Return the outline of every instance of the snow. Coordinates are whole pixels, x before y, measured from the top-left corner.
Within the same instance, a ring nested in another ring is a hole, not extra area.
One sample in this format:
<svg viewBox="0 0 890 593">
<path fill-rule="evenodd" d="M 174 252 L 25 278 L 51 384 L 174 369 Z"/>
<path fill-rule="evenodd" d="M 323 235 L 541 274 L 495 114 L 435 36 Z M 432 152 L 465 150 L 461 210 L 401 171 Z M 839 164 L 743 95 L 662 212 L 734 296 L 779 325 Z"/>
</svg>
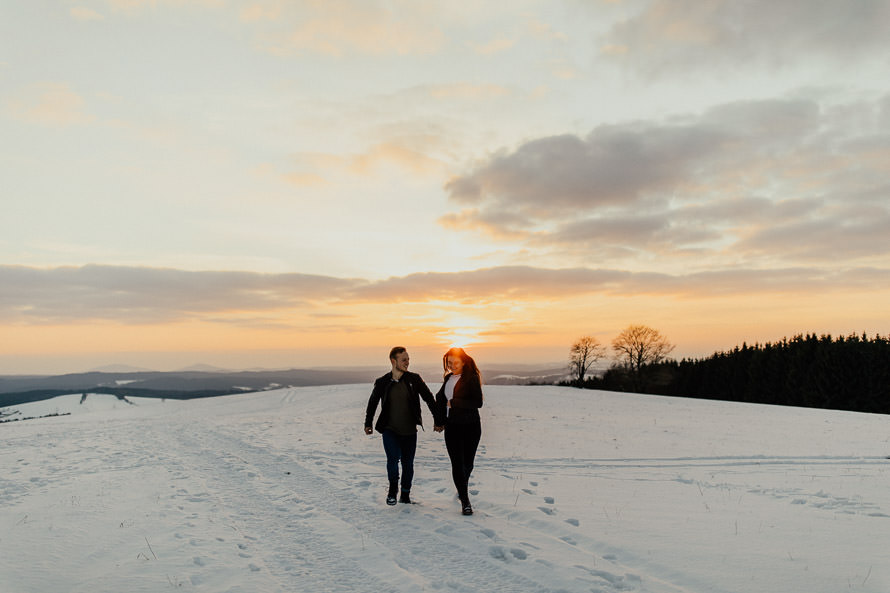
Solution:
<svg viewBox="0 0 890 593">
<path fill-rule="evenodd" d="M 532 386 L 486 386 L 482 441 L 471 486 L 475 516 L 461 517 L 441 435 L 429 429 L 420 433 L 413 494 L 420 504 L 386 507 L 384 457 L 379 435 L 364 436 L 361 425 L 371 385 L 294 388 L 187 401 L 134 399 L 132 405 L 111 396 L 90 394 L 81 406 L 81 394 L 15 407 L 23 417 L 65 412 L 71 415 L 0 424 L 0 591 L 18 593 L 196 591 L 238 593 L 354 591 L 359 592 L 717 592 L 886 593 L 890 588 L 890 427 L 885 416 Z"/>
<path fill-rule="evenodd" d="M 41 401 L 13 406 L 3 409 L 20 411 L 20 415 L 12 416 L 16 418 L 37 418 L 49 415 L 83 414 L 116 410 L 136 406 L 148 406 L 164 403 L 161 399 L 134 397 L 119 398 L 113 395 L 103 394 L 89 394 L 84 398 L 83 393 L 56 397 Z"/>
</svg>

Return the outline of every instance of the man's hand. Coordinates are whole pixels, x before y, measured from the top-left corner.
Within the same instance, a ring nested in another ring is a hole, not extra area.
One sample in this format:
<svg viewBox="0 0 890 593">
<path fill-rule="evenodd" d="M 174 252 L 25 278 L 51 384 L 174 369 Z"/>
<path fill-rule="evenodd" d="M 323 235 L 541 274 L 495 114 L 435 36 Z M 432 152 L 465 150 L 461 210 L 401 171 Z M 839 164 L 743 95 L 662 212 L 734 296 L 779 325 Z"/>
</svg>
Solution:
<svg viewBox="0 0 890 593">
<path fill-rule="evenodd" d="M 373 431 L 372 427 L 366 427 L 365 426 L 364 431 L 366 435 L 370 435 L 374 432 Z"/>
<path fill-rule="evenodd" d="M 445 427 L 443 426 L 435 426 L 434 429 L 435 432 L 443 432 Z"/>
</svg>

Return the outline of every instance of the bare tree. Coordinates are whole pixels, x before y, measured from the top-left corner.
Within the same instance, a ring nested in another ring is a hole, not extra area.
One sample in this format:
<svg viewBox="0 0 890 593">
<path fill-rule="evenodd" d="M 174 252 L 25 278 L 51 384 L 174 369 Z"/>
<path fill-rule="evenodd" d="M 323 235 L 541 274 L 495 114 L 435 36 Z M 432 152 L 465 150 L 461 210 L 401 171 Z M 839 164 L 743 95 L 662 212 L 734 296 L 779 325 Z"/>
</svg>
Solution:
<svg viewBox="0 0 890 593">
<path fill-rule="evenodd" d="M 570 368 L 574 379 L 579 383 L 583 383 L 586 375 L 592 366 L 597 362 L 605 357 L 606 353 L 605 348 L 595 337 L 586 336 L 579 339 L 571 346 L 570 353 Z"/>
<path fill-rule="evenodd" d="M 612 342 L 612 350 L 616 353 L 616 358 L 630 373 L 634 379 L 635 387 L 639 389 L 642 385 L 642 373 L 645 366 L 659 363 L 665 359 L 675 346 L 668 341 L 659 331 L 647 326 L 639 325 L 631 325 L 620 333 Z"/>
</svg>

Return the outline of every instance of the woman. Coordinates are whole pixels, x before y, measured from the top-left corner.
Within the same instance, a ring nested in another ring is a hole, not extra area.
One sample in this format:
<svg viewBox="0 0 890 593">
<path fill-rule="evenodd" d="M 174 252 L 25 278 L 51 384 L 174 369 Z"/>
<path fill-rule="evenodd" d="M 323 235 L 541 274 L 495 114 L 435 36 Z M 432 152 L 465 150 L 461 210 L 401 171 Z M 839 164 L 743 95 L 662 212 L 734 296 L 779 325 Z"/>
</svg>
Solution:
<svg viewBox="0 0 890 593">
<path fill-rule="evenodd" d="M 474 464 L 474 459 L 481 436 L 481 423 L 478 409 L 483 406 L 483 396 L 481 386 L 481 376 L 474 360 L 461 348 L 452 348 L 443 356 L 443 365 L 445 372 L 443 385 L 436 394 L 436 402 L 439 408 L 439 417 L 446 416 L 444 437 L 452 468 L 452 474 L 464 515 L 472 515 L 473 511 L 468 497 L 468 483 Z"/>
</svg>

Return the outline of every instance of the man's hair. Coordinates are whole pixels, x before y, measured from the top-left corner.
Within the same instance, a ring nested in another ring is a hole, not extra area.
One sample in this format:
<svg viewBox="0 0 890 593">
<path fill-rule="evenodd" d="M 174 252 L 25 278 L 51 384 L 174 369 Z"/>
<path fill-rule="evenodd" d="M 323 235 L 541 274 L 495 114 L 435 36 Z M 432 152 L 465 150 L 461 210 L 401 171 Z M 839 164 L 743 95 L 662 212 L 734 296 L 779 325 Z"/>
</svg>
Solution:
<svg viewBox="0 0 890 593">
<path fill-rule="evenodd" d="M 402 353 L 407 351 L 405 347 L 397 346 L 393 347 L 391 351 L 389 356 L 390 360 L 395 360 L 398 355 Z"/>
</svg>

